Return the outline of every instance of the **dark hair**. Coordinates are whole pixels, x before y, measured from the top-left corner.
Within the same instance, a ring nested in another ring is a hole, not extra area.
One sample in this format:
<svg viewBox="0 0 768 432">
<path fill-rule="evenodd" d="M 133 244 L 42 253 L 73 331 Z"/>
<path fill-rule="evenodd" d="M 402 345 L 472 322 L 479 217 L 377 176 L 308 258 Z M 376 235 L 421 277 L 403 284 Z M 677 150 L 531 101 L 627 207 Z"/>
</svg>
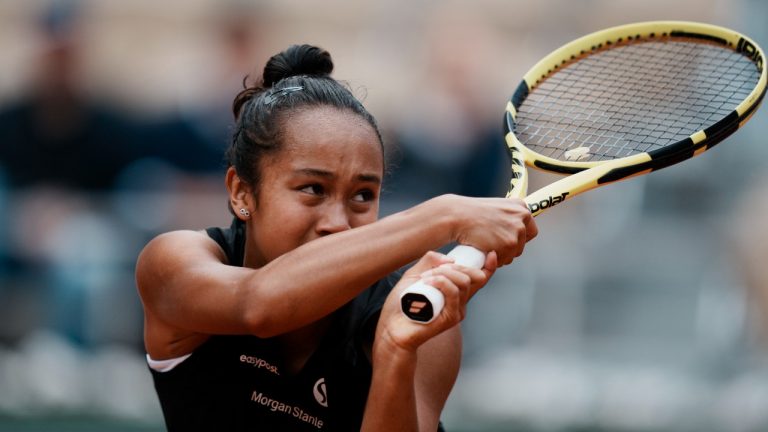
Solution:
<svg viewBox="0 0 768 432">
<path fill-rule="evenodd" d="M 277 151 L 282 147 L 282 135 L 285 113 L 306 107 L 329 106 L 355 113 L 367 121 L 374 130 L 383 149 L 382 138 L 375 120 L 345 85 L 330 77 L 334 67 L 330 54 L 322 48 L 306 45 L 292 45 L 284 51 L 271 57 L 265 66 L 261 81 L 258 85 L 248 87 L 244 81 L 244 89 L 235 97 L 232 107 L 236 122 L 232 141 L 226 155 L 229 165 L 234 167 L 240 178 L 254 186 L 255 192 L 260 179 L 260 162 L 265 154 Z"/>
</svg>

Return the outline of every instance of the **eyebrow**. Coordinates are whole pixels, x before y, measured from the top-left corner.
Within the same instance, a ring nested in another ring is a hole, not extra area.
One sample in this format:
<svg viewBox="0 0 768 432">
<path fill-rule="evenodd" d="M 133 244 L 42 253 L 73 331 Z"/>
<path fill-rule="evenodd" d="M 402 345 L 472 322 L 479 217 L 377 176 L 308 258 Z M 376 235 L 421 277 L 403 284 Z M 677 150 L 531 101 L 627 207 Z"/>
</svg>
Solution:
<svg viewBox="0 0 768 432">
<path fill-rule="evenodd" d="M 296 173 L 309 176 L 313 176 L 331 179 L 335 179 L 337 176 L 332 172 L 320 169 L 312 168 L 304 168 L 295 170 Z M 363 173 L 356 176 L 356 180 L 363 182 L 369 182 L 379 184 L 382 182 L 381 177 L 375 174 L 367 174 Z"/>
</svg>

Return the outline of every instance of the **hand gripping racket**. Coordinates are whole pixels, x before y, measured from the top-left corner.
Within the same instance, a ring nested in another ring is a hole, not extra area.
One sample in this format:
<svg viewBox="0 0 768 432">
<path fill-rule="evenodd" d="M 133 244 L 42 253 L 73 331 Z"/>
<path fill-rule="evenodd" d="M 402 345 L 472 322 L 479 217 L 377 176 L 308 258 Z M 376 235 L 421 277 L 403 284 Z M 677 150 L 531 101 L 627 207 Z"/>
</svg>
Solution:
<svg viewBox="0 0 768 432">
<path fill-rule="evenodd" d="M 757 109 L 766 91 L 766 73 L 763 53 L 756 43 L 735 31 L 712 25 L 689 22 L 660 21 L 631 24 L 606 29 L 575 40 L 549 54 L 526 73 L 507 105 L 505 116 L 505 137 L 511 157 L 511 181 L 507 197 L 523 198 L 534 216 L 581 193 L 604 185 L 676 164 L 706 151 L 740 128 Z M 414 321 L 427 323 L 440 313 L 443 303 L 442 292 L 418 281 L 401 295 L 401 310 Z M 528 179 L 527 166 L 568 176 L 526 196 Z M 461 245 L 450 253 L 459 264 L 481 268 L 486 254 L 470 246 Z"/>
</svg>

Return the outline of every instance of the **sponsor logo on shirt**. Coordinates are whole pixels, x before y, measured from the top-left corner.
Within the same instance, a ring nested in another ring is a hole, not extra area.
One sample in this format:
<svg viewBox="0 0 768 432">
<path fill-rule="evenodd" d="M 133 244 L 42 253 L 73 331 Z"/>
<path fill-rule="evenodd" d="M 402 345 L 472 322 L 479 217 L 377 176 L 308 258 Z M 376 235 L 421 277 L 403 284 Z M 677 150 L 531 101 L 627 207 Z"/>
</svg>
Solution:
<svg viewBox="0 0 768 432">
<path fill-rule="evenodd" d="M 323 420 L 316 416 L 310 414 L 302 408 L 298 406 L 293 406 L 272 398 L 254 389 L 251 396 L 251 401 L 267 408 L 273 412 L 278 412 L 295 418 L 303 422 L 310 424 L 320 430 L 324 424 Z"/>
<path fill-rule="evenodd" d="M 316 400 L 320 405 L 327 408 L 328 406 L 326 387 L 325 380 L 324 378 L 320 378 L 315 384 L 313 388 L 313 393 Z"/>
<path fill-rule="evenodd" d="M 273 365 L 262 359 L 258 357 L 245 355 L 243 354 L 239 358 L 242 363 L 248 364 L 258 369 L 264 369 L 276 375 L 280 375 L 277 366 Z"/>
</svg>

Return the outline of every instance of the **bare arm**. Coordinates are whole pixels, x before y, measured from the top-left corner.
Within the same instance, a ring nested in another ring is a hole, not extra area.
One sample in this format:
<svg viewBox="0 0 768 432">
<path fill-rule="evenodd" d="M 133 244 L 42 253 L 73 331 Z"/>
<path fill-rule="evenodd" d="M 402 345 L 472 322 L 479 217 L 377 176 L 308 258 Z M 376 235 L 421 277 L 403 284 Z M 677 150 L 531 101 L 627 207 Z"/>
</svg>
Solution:
<svg viewBox="0 0 768 432">
<path fill-rule="evenodd" d="M 458 325 L 424 343 L 416 353 L 393 349 L 378 351 L 375 356 L 382 359 L 376 365 L 367 407 L 363 431 L 437 431 L 441 413 L 458 375 L 461 355 L 461 333 Z"/>
<path fill-rule="evenodd" d="M 149 322 L 160 322 L 180 333 L 221 334 L 251 334 L 267 337 L 297 329 L 328 315 L 377 280 L 428 252 L 456 239 L 489 250 L 496 250 L 509 261 L 521 253 L 524 243 L 535 235 L 535 227 L 529 214 L 520 202 L 500 199 L 483 200 L 449 196 L 436 199 L 368 225 L 317 239 L 281 256 L 259 269 L 240 268 L 226 265 L 223 251 L 205 234 L 193 232 L 175 232 L 160 236 L 148 244 L 137 262 L 137 283 Z"/>
<path fill-rule="evenodd" d="M 365 432 L 384 431 L 436 431 L 440 419 L 440 415 L 458 374 L 461 355 L 461 334 L 458 322 L 463 319 L 466 302 L 488 279 L 496 268 L 495 254 L 490 255 L 483 271 L 472 269 L 444 266 L 445 259 L 437 254 L 428 254 L 413 268 L 420 272 L 426 267 L 438 267 L 431 272 L 440 277 L 431 282 L 446 295 L 446 306 L 443 314 L 430 324 L 416 324 L 404 319 L 397 309 L 399 291 L 413 282 L 412 277 L 418 273 L 406 274 L 387 300 L 378 325 L 373 351 L 373 375 L 362 428 Z"/>
</svg>

